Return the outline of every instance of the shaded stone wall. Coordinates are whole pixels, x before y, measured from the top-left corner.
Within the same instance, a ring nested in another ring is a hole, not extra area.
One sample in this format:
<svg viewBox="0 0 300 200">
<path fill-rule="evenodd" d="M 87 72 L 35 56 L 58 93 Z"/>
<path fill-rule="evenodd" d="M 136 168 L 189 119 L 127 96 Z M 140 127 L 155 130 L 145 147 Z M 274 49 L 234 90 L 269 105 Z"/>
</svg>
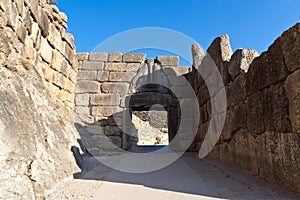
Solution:
<svg viewBox="0 0 300 200">
<path fill-rule="evenodd" d="M 72 34 L 66 33 L 66 15 L 58 10 L 56 6 L 48 4 L 47 0 L 0 0 L 0 147 L 1 151 L 0 164 L 0 175 L 1 179 L 0 194 L 0 199 L 42 199 L 46 191 L 54 187 L 57 183 L 79 171 L 73 155 L 70 149 L 77 146 L 78 133 L 74 127 L 72 108 L 74 99 L 74 89 L 77 73 L 77 61 L 75 57 L 75 48 Z"/>
<path fill-rule="evenodd" d="M 215 39 L 207 51 L 217 66 L 222 76 L 226 91 L 227 97 L 227 111 L 225 124 L 220 138 L 210 155 L 211 156 L 236 165 L 249 170 L 254 174 L 293 190 L 300 192 L 300 97 L 300 58 L 299 54 L 300 50 L 300 25 L 299 23 L 284 33 L 270 46 L 268 50 L 260 55 L 254 50 L 240 49 L 233 53 L 230 47 L 229 39 L 227 35 Z M 208 90 L 203 79 L 195 70 L 198 65 L 194 65 L 191 82 L 197 94 L 200 105 L 200 123 L 197 137 L 192 148 L 195 150 L 199 150 L 205 137 L 211 117 L 211 101 Z M 193 49 L 194 59 L 194 63 L 201 63 L 204 54 L 195 47 Z"/>
<path fill-rule="evenodd" d="M 122 123 L 124 123 L 123 115 L 126 109 L 125 102 L 127 98 L 128 104 L 132 94 L 139 93 L 138 89 L 151 79 L 162 84 L 164 83 L 171 87 L 172 82 L 176 90 L 181 88 L 182 84 L 177 77 L 188 73 L 190 68 L 178 66 L 178 57 L 174 56 L 158 56 L 156 60 L 152 59 L 145 60 L 146 54 L 125 54 L 123 55 L 119 52 L 114 52 L 109 54 L 98 52 L 93 53 L 81 53 L 77 55 L 80 63 L 77 79 L 75 105 L 75 111 L 77 115 L 82 137 L 87 138 L 86 145 L 89 151 L 94 155 L 104 154 L 105 149 L 111 149 L 116 150 L 116 147 L 127 149 L 129 147 L 124 140 L 128 140 L 121 131 Z M 140 106 L 148 103 L 150 105 L 152 102 L 163 103 L 161 98 L 154 93 L 148 92 L 148 97 L 137 95 L 135 100 L 139 105 L 132 106 Z M 116 146 L 108 146 L 105 136 Z M 168 66 L 172 68 L 165 68 L 162 66 Z"/>
</svg>

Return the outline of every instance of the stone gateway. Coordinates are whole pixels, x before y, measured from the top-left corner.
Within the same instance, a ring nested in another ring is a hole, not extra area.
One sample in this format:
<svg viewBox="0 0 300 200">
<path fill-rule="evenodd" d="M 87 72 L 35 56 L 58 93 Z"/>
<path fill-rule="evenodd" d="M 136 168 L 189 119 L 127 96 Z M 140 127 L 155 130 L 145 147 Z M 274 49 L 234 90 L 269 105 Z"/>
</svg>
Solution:
<svg viewBox="0 0 300 200">
<path fill-rule="evenodd" d="M 132 129 L 131 115 L 133 111 L 149 111 L 153 105 L 160 105 L 167 113 L 168 136 L 171 148 L 177 151 L 185 151 L 198 152 L 202 145 L 213 113 L 212 98 L 205 82 L 211 77 L 202 77 L 197 70 L 204 66 L 209 57 L 213 60 L 222 78 L 227 99 L 225 124 L 221 136 L 209 156 L 248 170 L 258 176 L 300 193 L 300 22 L 282 34 L 267 50 L 260 55 L 253 49 L 239 49 L 232 53 L 228 35 L 217 37 L 209 47 L 206 55 L 197 43 L 192 46 L 193 66 L 189 67 L 179 66 L 179 58 L 175 56 L 158 56 L 154 59 L 146 59 L 146 54 L 128 54 L 120 52 L 107 52 L 77 53 L 73 36 L 67 32 L 67 16 L 63 13 L 50 0 L 0 0 L 0 6 L 0 178 L 0 199 L 44 199 L 46 192 L 54 188 L 57 184 L 79 172 L 83 155 L 111 155 L 130 149 L 135 140 Z M 192 90 L 197 99 L 195 103 L 187 88 Z M 195 123 L 196 114 L 199 110 L 199 120 Z M 186 115 L 182 118 L 183 110 L 187 110 Z M 196 133 L 196 137 L 191 137 L 192 133 Z M 198 108 L 190 105 L 200 105 Z"/>
</svg>

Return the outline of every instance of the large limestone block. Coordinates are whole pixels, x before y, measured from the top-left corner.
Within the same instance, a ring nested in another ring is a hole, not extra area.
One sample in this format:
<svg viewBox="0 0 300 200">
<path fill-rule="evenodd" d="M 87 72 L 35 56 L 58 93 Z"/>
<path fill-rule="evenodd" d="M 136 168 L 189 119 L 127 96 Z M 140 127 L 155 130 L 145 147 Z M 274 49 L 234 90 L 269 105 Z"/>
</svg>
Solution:
<svg viewBox="0 0 300 200">
<path fill-rule="evenodd" d="M 82 66 L 81 64 L 81 69 L 84 70 L 103 70 L 104 66 L 104 63 L 100 61 L 83 61 Z"/>
<path fill-rule="evenodd" d="M 285 89 L 287 93 L 287 95 L 289 102 L 289 118 L 291 121 L 293 131 L 300 133 L 300 70 L 297 70 L 287 78 L 285 85 Z"/>
<path fill-rule="evenodd" d="M 255 138 L 255 145 L 253 145 L 257 152 L 256 156 L 258 167 L 258 175 L 270 181 L 299 192 L 300 190 L 300 149 L 299 147 L 300 139 L 298 134 L 292 133 L 267 132 Z"/>
<path fill-rule="evenodd" d="M 264 99 L 264 120 L 265 128 L 268 130 L 276 131 L 284 133 L 286 132 L 290 132 L 291 130 L 291 126 L 289 116 L 289 101 L 285 90 L 283 86 L 273 86 L 265 90 Z"/>
<path fill-rule="evenodd" d="M 46 12 L 43 8 L 39 7 L 38 10 L 38 15 L 37 24 L 38 22 L 40 29 L 41 27 L 41 32 L 44 37 L 47 37 L 49 34 L 49 24 L 50 24 L 48 16 Z"/>
<path fill-rule="evenodd" d="M 68 19 L 67 15 L 63 12 L 59 12 L 59 15 L 62 21 L 63 20 L 65 23 L 66 21 L 67 23 Z"/>
<path fill-rule="evenodd" d="M 7 25 L 9 26 L 15 31 L 17 30 L 18 16 L 18 12 L 17 8 L 13 2 L 12 1 L 8 2 L 6 2 L 4 1 L 2 5 L 7 9 L 7 11 L 5 12 L 7 20 Z M 7 3 L 7 5 L 3 5 L 5 3 Z"/>
<path fill-rule="evenodd" d="M 47 64 L 43 63 L 43 69 L 44 79 L 49 82 L 50 82 L 51 84 L 54 79 L 54 72 Z"/>
<path fill-rule="evenodd" d="M 300 23 L 297 23 L 297 24 L 288 30 L 284 32 L 280 39 L 281 47 L 285 62 L 286 65 L 290 72 L 292 72 L 298 69 L 300 69 Z"/>
<path fill-rule="evenodd" d="M 56 72 L 54 72 L 54 77 L 53 84 L 59 87 L 59 88 L 63 88 L 64 86 L 65 78 L 63 74 Z"/>
<path fill-rule="evenodd" d="M 49 27 L 49 34 L 48 39 L 49 43 L 57 49 L 62 53 L 63 53 L 62 50 L 63 47 L 62 46 L 63 44 L 60 32 L 57 29 L 53 24 L 50 24 Z"/>
<path fill-rule="evenodd" d="M 177 56 L 157 56 L 156 59 L 161 65 L 166 66 L 178 66 L 179 64 L 179 57 Z"/>
<path fill-rule="evenodd" d="M 96 93 L 100 91 L 100 83 L 95 81 L 83 80 L 79 80 L 81 81 L 77 81 L 76 86 L 75 92 L 78 93 Z"/>
<path fill-rule="evenodd" d="M 20 0 L 15 2 L 16 4 L 16 5 L 18 12 L 23 19 L 24 15 L 24 12 L 25 8 L 24 4 L 24 0 Z"/>
<path fill-rule="evenodd" d="M 116 106 L 120 104 L 120 95 L 117 93 L 113 93 L 115 94 L 96 94 L 91 96 L 90 104 L 93 105 L 97 105 L 112 106 Z"/>
<path fill-rule="evenodd" d="M 90 101 L 90 95 L 88 94 L 76 94 L 75 99 L 75 105 L 78 106 L 88 106 Z"/>
<path fill-rule="evenodd" d="M 98 71 L 97 76 L 97 80 L 101 82 L 104 82 L 109 80 L 109 71 L 100 70 L 102 71 Z"/>
<path fill-rule="evenodd" d="M 141 65 L 140 63 L 114 63 L 110 62 L 105 64 L 105 70 L 109 71 L 113 71 L 122 72 L 130 71 L 137 72 Z"/>
<path fill-rule="evenodd" d="M 27 30 L 29 35 L 31 35 L 32 31 L 32 26 L 33 20 L 30 15 L 30 11 L 28 10 L 27 9 L 26 14 L 24 18 L 24 24 Z"/>
<path fill-rule="evenodd" d="M 89 55 L 89 53 L 85 52 L 81 52 L 83 53 L 77 53 L 77 55 L 76 56 L 78 61 L 84 61 L 88 59 Z"/>
<path fill-rule="evenodd" d="M 9 3 L 13 1 L 10 0 L 2 0 L 1 2 L 0 0 L 0 5 L 1 9 L 5 11 L 5 12 L 9 12 L 9 5 L 10 7 Z"/>
<path fill-rule="evenodd" d="M 122 96 L 123 96 L 128 93 L 129 87 L 129 83 L 122 82 L 116 83 L 104 82 L 101 87 L 101 91 L 104 93 L 118 93 Z"/>
<path fill-rule="evenodd" d="M 247 103 L 247 127 L 250 132 L 258 134 L 261 133 L 263 133 L 265 129 L 264 122 L 264 92 L 257 92 L 248 98 Z"/>
<path fill-rule="evenodd" d="M 134 63 L 141 63 L 145 60 L 146 56 L 146 54 L 124 54 L 122 60 L 123 58 L 123 62 Z"/>
<path fill-rule="evenodd" d="M 101 61 L 106 62 L 108 58 L 107 53 L 103 52 L 93 52 L 91 53 L 90 53 L 88 58 L 90 59 L 88 60 L 95 61 Z"/>
<path fill-rule="evenodd" d="M 226 114 L 226 118 L 223 130 L 222 131 L 221 139 L 224 141 L 229 140 L 230 140 L 234 133 L 241 129 L 246 129 L 247 127 L 247 117 L 246 108 L 245 104 L 240 104 L 229 110 L 228 110 Z"/>
<path fill-rule="evenodd" d="M 218 68 L 221 69 L 222 66 L 224 61 L 230 61 L 230 59 L 232 55 L 232 51 L 228 35 L 224 35 L 215 39 L 209 47 L 207 51 L 207 52 L 212 59 L 215 63 Z"/>
<path fill-rule="evenodd" d="M 111 62 L 122 62 L 122 53 L 120 52 L 113 52 L 109 54 L 108 57 L 108 61 Z"/>
<path fill-rule="evenodd" d="M 75 67 L 74 63 L 75 53 L 76 53 L 72 48 L 67 42 L 63 42 L 64 48 L 63 52 L 64 50 L 63 56 L 64 54 L 64 56 L 69 62 L 73 67 L 73 68 Z"/>
<path fill-rule="evenodd" d="M 250 65 L 248 73 L 246 75 L 246 86 L 247 94 L 250 95 L 257 91 L 279 82 L 283 82 L 285 80 L 289 73 L 285 65 L 284 60 L 280 46 L 280 40 L 277 39 L 274 44 L 270 46 L 267 52 L 265 52 L 260 56 L 253 60 L 253 61 Z"/>
<path fill-rule="evenodd" d="M 64 85 L 63 89 L 73 94 L 75 89 L 75 85 L 70 79 L 66 78 L 64 78 Z"/>
<path fill-rule="evenodd" d="M 252 63 L 253 59 L 259 56 L 258 52 L 256 50 L 252 49 L 248 50 L 246 49 L 239 49 L 232 55 L 228 68 L 228 72 L 233 80 L 241 73 L 239 72 L 243 72 L 247 73 L 249 69 L 249 65 Z"/>
<path fill-rule="evenodd" d="M 137 72 L 141 66 L 141 64 L 139 63 L 126 63 L 125 68 L 126 66 L 125 70 L 126 69 L 125 71 Z"/>
<path fill-rule="evenodd" d="M 245 86 L 245 74 L 239 74 L 234 81 L 230 84 L 228 89 L 227 96 L 228 102 L 227 102 L 229 106 L 238 104 L 238 103 L 246 100 L 247 96 Z"/>
<path fill-rule="evenodd" d="M 84 70 L 80 70 L 79 72 L 78 70 L 77 79 L 78 80 L 97 80 L 98 72 L 96 71 Z"/>
<path fill-rule="evenodd" d="M 258 173 L 258 165 L 256 157 L 256 150 L 255 148 L 257 144 L 256 143 L 255 139 L 250 133 L 243 129 L 235 133 L 228 146 L 228 161 L 245 169 L 247 169 L 253 173 L 256 174 Z"/>
<path fill-rule="evenodd" d="M 24 23 L 18 23 L 17 29 L 16 32 L 17 35 L 19 40 L 23 43 L 25 43 L 26 37 L 28 36 L 27 33 L 26 27 L 22 24 Z"/>
<path fill-rule="evenodd" d="M 77 71 L 76 71 L 73 69 L 69 69 L 68 72 L 67 76 L 74 84 L 77 80 Z"/>
<path fill-rule="evenodd" d="M 228 64 L 230 60 L 232 54 L 232 50 L 230 44 L 228 35 L 224 35 L 215 39 L 210 46 L 207 51 L 207 53 L 202 62 L 202 66 L 199 67 L 203 69 L 201 70 L 205 70 L 209 73 L 207 70 L 214 70 L 214 66 L 216 66 L 222 78 L 225 85 L 226 85 L 230 82 L 230 78 L 228 72 Z M 205 67 L 211 69 L 204 69 Z M 206 77 L 202 77 L 205 79 L 206 81 Z"/>
<path fill-rule="evenodd" d="M 74 36 L 71 34 L 64 31 L 62 33 L 62 40 L 65 41 L 66 41 L 66 42 L 71 48 L 72 49 L 74 50 L 75 48 L 74 40 Z"/>
<path fill-rule="evenodd" d="M 131 80 L 135 77 L 133 76 L 137 74 L 134 72 L 110 72 L 109 75 L 109 81 L 112 82 L 131 82 Z"/>
<path fill-rule="evenodd" d="M 126 64 L 124 63 L 118 63 L 108 62 L 110 63 L 105 63 L 105 67 L 104 69 L 108 71 L 117 71 L 122 72 L 126 71 Z"/>
<path fill-rule="evenodd" d="M 57 71 L 60 72 L 61 70 L 61 68 L 62 62 L 66 61 L 62 54 L 58 51 L 57 50 L 53 50 L 53 52 L 51 64 L 51 68 L 52 68 Z M 45 53 L 49 53 L 51 52 L 47 52 L 47 49 L 43 49 L 45 50 Z M 41 57 L 43 57 L 47 56 L 45 55 L 43 56 Z M 39 51 L 43 51 L 42 49 Z"/>
<path fill-rule="evenodd" d="M 53 50 L 52 48 L 46 39 L 42 38 L 41 40 L 41 44 L 40 53 L 42 58 L 48 63 L 50 63 L 52 59 Z"/>
</svg>

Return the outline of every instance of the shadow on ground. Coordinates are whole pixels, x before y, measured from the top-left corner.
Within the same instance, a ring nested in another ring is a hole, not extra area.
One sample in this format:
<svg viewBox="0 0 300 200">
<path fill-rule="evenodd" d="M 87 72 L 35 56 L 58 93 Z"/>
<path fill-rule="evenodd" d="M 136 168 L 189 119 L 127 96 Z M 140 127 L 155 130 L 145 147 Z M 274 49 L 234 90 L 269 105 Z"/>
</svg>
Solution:
<svg viewBox="0 0 300 200">
<path fill-rule="evenodd" d="M 271 184 L 257 177 L 252 176 L 250 173 L 240 170 L 216 160 L 208 159 L 200 160 L 195 153 L 185 153 L 182 157 L 167 167 L 160 170 L 148 173 L 138 174 L 126 173 L 114 170 L 102 164 L 95 158 L 86 155 L 81 157 L 80 164 L 83 172 L 74 175 L 74 179 L 91 180 L 95 180 L 103 182 L 99 192 L 102 194 L 106 192 L 105 185 L 113 183 L 113 190 L 118 191 L 123 191 L 117 188 L 125 184 L 130 185 L 139 197 L 139 190 L 134 187 L 141 186 L 162 191 L 168 191 L 186 194 L 191 194 L 192 199 L 201 199 L 204 197 L 210 197 L 219 199 L 300 199 L 300 195 L 287 190 L 283 189 L 276 185 Z"/>
</svg>

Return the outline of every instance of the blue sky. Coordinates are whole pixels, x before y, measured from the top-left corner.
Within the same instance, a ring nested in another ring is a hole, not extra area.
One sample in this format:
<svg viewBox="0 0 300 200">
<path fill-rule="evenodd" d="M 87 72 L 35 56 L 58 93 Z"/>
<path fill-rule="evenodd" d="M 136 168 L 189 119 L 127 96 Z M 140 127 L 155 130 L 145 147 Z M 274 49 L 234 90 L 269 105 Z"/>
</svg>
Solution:
<svg viewBox="0 0 300 200">
<path fill-rule="evenodd" d="M 265 51 L 270 44 L 285 30 L 300 20 L 300 1 L 295 0 L 205 0 L 137 0 L 57 0 L 60 10 L 64 12 L 68 15 L 68 31 L 74 35 L 78 52 L 88 52 L 92 50 L 101 42 L 113 35 L 130 29 L 144 27 L 161 27 L 175 30 L 187 35 L 196 40 L 205 50 L 214 38 L 227 33 L 230 38 L 232 48 L 235 50 L 239 48 L 253 48 L 261 52 Z"/>
</svg>

